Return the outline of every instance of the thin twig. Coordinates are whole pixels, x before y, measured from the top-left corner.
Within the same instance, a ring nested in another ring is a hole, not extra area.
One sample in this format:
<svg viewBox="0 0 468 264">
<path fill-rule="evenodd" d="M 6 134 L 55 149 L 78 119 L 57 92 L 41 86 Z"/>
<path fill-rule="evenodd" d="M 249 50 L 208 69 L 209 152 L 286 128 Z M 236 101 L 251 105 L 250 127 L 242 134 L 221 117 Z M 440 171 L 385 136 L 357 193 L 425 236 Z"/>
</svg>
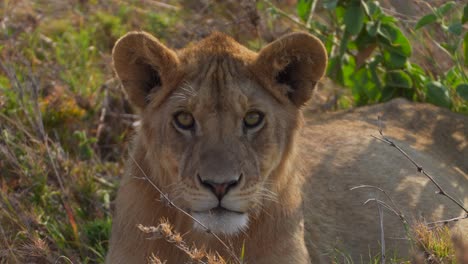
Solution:
<svg viewBox="0 0 468 264">
<path fill-rule="evenodd" d="M 379 187 L 371 185 L 358 185 L 360 186 L 356 186 L 349 189 L 352 190 L 354 190 L 362 188 L 371 188 L 376 189 L 383 193 L 384 193 L 388 200 L 392 203 L 392 207 L 391 207 L 400 218 L 403 222 L 407 223 L 405 216 L 401 211 L 389 194 L 386 191 Z"/>
<path fill-rule="evenodd" d="M 385 238 L 383 221 L 383 217 L 384 217 L 382 208 L 380 204 L 378 204 L 378 208 L 380 224 L 381 238 L 381 264 L 385 264 L 386 260 L 386 253 Z"/>
<path fill-rule="evenodd" d="M 206 226 L 197 219 L 195 218 L 190 214 L 178 206 L 171 200 L 170 199 L 167 194 L 166 194 L 149 178 L 141 167 L 131 154 L 129 156 L 136 165 L 143 175 L 145 180 L 149 182 L 151 186 L 159 192 L 160 196 L 164 199 L 166 203 L 172 207 L 173 207 L 182 213 L 190 218 L 198 224 L 209 234 L 210 234 L 222 245 L 235 260 L 236 262 L 241 264 L 242 262 L 240 260 L 233 251 L 218 235 L 214 233 Z"/>
<path fill-rule="evenodd" d="M 383 133 L 383 131 L 380 117 L 378 117 L 379 125 L 379 133 L 381 137 L 381 138 L 372 135 L 372 137 L 389 145 L 395 148 L 409 160 L 416 168 L 419 173 L 421 173 L 429 179 L 438 189 L 437 193 L 446 197 L 449 199 L 459 207 L 465 212 L 465 216 L 464 216 L 460 219 L 464 219 L 468 218 L 468 209 L 459 201 L 454 198 L 444 190 L 440 184 L 435 180 L 433 176 L 432 176 L 424 170 L 422 166 L 420 165 L 413 159 L 393 141 L 386 137 Z"/>
<path fill-rule="evenodd" d="M 396 215 L 399 216 L 399 215 L 395 209 L 394 209 L 390 206 L 384 202 L 378 199 L 374 198 L 371 198 L 367 200 L 363 203 L 363 205 L 367 205 L 370 202 L 376 202 L 377 204 L 382 206 L 390 211 Z"/>
<path fill-rule="evenodd" d="M 391 202 L 392 206 L 387 205 L 381 201 L 376 199 L 371 199 L 367 200 L 364 204 L 368 203 L 369 201 L 374 200 L 379 204 L 383 205 L 384 206 L 398 216 L 402 222 L 405 229 L 408 233 L 409 227 L 408 222 L 405 216 L 401 210 L 400 211 L 399 207 L 387 192 L 381 188 L 371 185 L 361 185 L 350 188 L 350 190 L 354 190 L 362 188 L 371 188 L 376 189 L 385 194 L 385 195 L 390 202 Z"/>
<path fill-rule="evenodd" d="M 427 225 L 435 225 L 433 226 L 440 224 L 444 225 L 451 222 L 456 222 L 460 220 L 466 219 L 468 217 L 464 216 L 458 216 L 460 217 L 455 217 L 450 219 L 442 220 L 431 222 L 424 223 Z"/>
</svg>

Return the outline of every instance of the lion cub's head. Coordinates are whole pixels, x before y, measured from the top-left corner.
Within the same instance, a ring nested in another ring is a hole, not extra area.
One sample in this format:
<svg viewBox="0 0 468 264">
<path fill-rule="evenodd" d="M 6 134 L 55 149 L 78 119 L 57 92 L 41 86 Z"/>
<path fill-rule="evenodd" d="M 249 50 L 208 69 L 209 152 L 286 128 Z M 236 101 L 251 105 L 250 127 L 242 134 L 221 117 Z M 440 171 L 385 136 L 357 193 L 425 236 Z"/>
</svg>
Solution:
<svg viewBox="0 0 468 264">
<path fill-rule="evenodd" d="M 294 134 L 301 121 L 300 107 L 310 98 L 314 86 L 324 73 L 327 59 L 324 47 L 318 39 L 306 33 L 292 33 L 270 44 L 257 53 L 249 50 L 225 35 L 217 33 L 182 50 L 176 51 L 167 48 L 151 35 L 141 32 L 132 32 L 121 38 L 116 44 L 113 55 L 115 69 L 125 88 L 130 100 L 141 113 L 142 125 L 139 132 L 142 146 L 145 150 L 144 161 L 150 169 L 148 173 L 173 200 L 214 232 L 232 234 L 247 227 L 250 215 L 258 211 L 264 201 L 272 199 L 281 192 L 280 181 L 287 184 L 287 173 L 280 172 L 290 152 Z"/>
</svg>

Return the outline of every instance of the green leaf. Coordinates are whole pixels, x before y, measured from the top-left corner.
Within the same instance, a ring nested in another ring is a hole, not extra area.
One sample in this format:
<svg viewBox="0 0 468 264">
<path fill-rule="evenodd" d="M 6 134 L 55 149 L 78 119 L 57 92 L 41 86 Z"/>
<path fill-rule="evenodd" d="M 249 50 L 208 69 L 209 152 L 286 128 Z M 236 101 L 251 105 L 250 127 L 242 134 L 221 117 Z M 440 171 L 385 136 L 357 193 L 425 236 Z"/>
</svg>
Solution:
<svg viewBox="0 0 468 264">
<path fill-rule="evenodd" d="M 467 3 L 464 7 L 464 9 L 462 19 L 462 24 L 466 23 L 467 21 L 468 23 L 468 5 Z"/>
<path fill-rule="evenodd" d="M 386 51 L 384 51 L 383 54 L 384 61 L 384 65 L 389 69 L 393 70 L 394 69 L 400 69 L 404 67 L 407 61 L 407 57 L 403 56 L 398 53 Z"/>
<path fill-rule="evenodd" d="M 449 11 L 455 6 L 455 2 L 453 1 L 449 1 L 441 6 L 434 11 L 441 16 L 445 15 L 448 11 Z"/>
<path fill-rule="evenodd" d="M 455 35 L 460 36 L 462 32 L 462 24 L 460 22 L 456 22 L 452 24 L 448 27 L 448 31 Z"/>
<path fill-rule="evenodd" d="M 384 48 L 390 52 L 393 52 L 405 57 L 410 57 L 412 52 L 410 42 L 406 37 L 401 31 L 401 30 L 392 23 L 382 23 L 378 31 L 379 38 L 380 42 L 384 47 Z"/>
<path fill-rule="evenodd" d="M 341 68 L 342 71 L 343 85 L 347 87 L 351 87 L 352 85 L 352 78 L 356 68 L 356 64 L 355 60 L 353 56 L 346 56 L 346 54 L 343 58 Z"/>
<path fill-rule="evenodd" d="M 427 25 L 436 21 L 437 21 L 437 16 L 435 14 L 431 13 L 431 14 L 426 15 L 419 19 L 415 26 L 416 31 L 417 30 Z"/>
<path fill-rule="evenodd" d="M 462 76 L 461 72 L 458 66 L 454 66 L 448 70 L 443 77 L 443 81 L 446 86 L 451 87 L 455 87 L 459 85 L 460 84 L 465 83 Z"/>
<path fill-rule="evenodd" d="M 375 1 L 370 1 L 372 2 L 367 3 L 368 10 L 370 14 L 373 18 L 375 18 L 382 13 L 379 2 Z"/>
<path fill-rule="evenodd" d="M 344 17 L 346 10 L 343 6 L 337 6 L 335 9 L 336 18 L 337 20 L 337 24 L 343 24 L 344 22 Z"/>
<path fill-rule="evenodd" d="M 387 72 L 385 76 L 385 81 L 387 86 L 410 89 L 413 85 L 412 81 L 409 75 L 403 71 L 401 70 L 396 71 Z"/>
<path fill-rule="evenodd" d="M 359 2 L 353 2 L 346 10 L 344 17 L 344 23 L 346 27 L 346 31 L 350 33 L 351 35 L 355 35 L 359 33 L 361 30 L 364 24 L 365 13 L 362 7 Z"/>
<path fill-rule="evenodd" d="M 297 13 L 300 19 L 301 19 L 305 22 L 306 22 L 308 18 L 310 13 L 313 0 L 298 0 L 296 7 Z"/>
<path fill-rule="evenodd" d="M 409 63 L 407 69 L 413 81 L 413 83 L 414 87 L 421 88 L 423 87 L 427 80 L 426 76 L 427 76 L 423 68 L 422 68 L 418 65 L 414 63 Z"/>
<path fill-rule="evenodd" d="M 372 80 L 372 74 L 367 67 L 363 67 L 356 72 L 351 76 L 352 82 L 353 80 L 351 87 L 353 96 L 357 105 L 365 105 L 369 103 L 369 102 L 373 102 L 377 101 L 377 98 L 380 94 L 375 83 Z"/>
<path fill-rule="evenodd" d="M 369 21 L 366 25 L 366 29 L 369 35 L 373 37 L 375 37 L 376 36 L 378 31 L 380 27 L 380 23 L 379 21 L 375 22 L 373 21 Z"/>
<path fill-rule="evenodd" d="M 336 40 L 334 39 L 335 35 L 333 34 L 329 34 L 326 39 L 327 40 L 323 41 L 326 49 L 327 50 L 327 54 L 331 54 L 333 47 L 334 49 L 335 44 L 334 41 Z"/>
<path fill-rule="evenodd" d="M 382 14 L 379 15 L 378 18 L 379 21 L 384 24 L 390 24 L 398 22 L 395 17 L 391 16 L 388 16 L 382 13 Z"/>
<path fill-rule="evenodd" d="M 446 86 L 445 87 L 442 83 L 435 81 L 433 81 L 426 84 L 426 90 L 427 88 L 426 97 L 427 102 L 431 103 L 438 106 L 449 108 L 451 107 L 452 103 L 449 92 Z"/>
<path fill-rule="evenodd" d="M 348 47 L 349 50 L 355 50 L 353 49 L 360 50 L 361 50 L 370 46 L 370 45 L 374 45 L 377 44 L 377 40 L 375 34 L 374 36 L 370 35 L 368 31 L 367 30 L 365 31 L 363 30 L 356 38 L 356 39 L 349 44 Z"/>
<path fill-rule="evenodd" d="M 387 101 L 395 97 L 395 94 L 397 89 L 393 87 L 387 86 L 385 86 L 382 91 L 381 101 Z"/>
<path fill-rule="evenodd" d="M 468 84 L 461 84 L 456 87 L 456 91 L 459 96 L 465 100 L 468 100 Z"/>
</svg>

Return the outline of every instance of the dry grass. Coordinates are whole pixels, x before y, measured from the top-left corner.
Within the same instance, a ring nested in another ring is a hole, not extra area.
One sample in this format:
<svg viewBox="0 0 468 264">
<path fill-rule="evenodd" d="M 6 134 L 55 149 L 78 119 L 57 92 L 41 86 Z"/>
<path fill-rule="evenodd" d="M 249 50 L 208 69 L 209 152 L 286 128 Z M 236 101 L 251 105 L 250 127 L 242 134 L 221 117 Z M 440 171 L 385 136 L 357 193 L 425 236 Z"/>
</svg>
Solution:
<svg viewBox="0 0 468 264">
<path fill-rule="evenodd" d="M 438 226 L 430 229 L 427 225 L 420 223 L 412 227 L 413 237 L 416 246 L 415 261 L 419 263 L 428 263 L 432 264 L 447 263 L 467 263 L 468 257 L 468 241 L 464 241 L 462 234 L 456 232 L 452 232 L 447 226 Z"/>
<path fill-rule="evenodd" d="M 148 227 L 140 225 L 138 227 L 141 232 L 152 235 L 146 239 L 152 240 L 155 239 L 163 239 L 167 242 L 172 244 L 181 251 L 181 252 L 189 257 L 192 263 L 203 264 L 226 264 L 226 262 L 219 254 L 207 252 L 206 249 L 200 249 L 195 246 L 189 247 L 184 241 L 182 236 L 178 232 L 174 231 L 172 226 L 167 219 L 162 219 L 157 227 L 152 226 Z M 150 263 L 166 263 L 161 261 L 158 257 L 153 255 L 150 260 Z"/>
</svg>

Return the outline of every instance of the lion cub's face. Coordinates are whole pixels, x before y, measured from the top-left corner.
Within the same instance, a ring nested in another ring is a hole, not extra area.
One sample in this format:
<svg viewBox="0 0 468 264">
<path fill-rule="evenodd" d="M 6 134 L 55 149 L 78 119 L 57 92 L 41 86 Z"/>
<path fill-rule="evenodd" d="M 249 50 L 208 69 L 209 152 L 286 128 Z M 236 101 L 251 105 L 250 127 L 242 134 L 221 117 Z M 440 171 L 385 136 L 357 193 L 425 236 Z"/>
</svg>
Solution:
<svg viewBox="0 0 468 264">
<path fill-rule="evenodd" d="M 256 83 L 249 79 L 237 63 L 227 60 L 214 60 L 200 66 L 199 71 L 187 77 L 161 105 L 145 113 L 145 130 L 156 139 L 151 148 L 160 151 L 155 151 L 155 161 L 173 165 L 167 168 L 177 183 L 171 189 L 171 196 L 191 212 L 193 216 L 215 232 L 234 233 L 247 226 L 249 213 L 258 209 L 264 199 L 275 199 L 274 194 L 269 190 L 268 177 L 278 165 L 284 152 L 288 133 L 295 125 L 295 116 L 289 116 L 284 107 Z"/>
<path fill-rule="evenodd" d="M 290 143 L 300 119 L 299 106 L 307 100 L 314 85 L 323 73 L 326 58 L 321 44 L 314 38 L 305 34 L 293 34 L 268 46 L 258 54 L 251 52 L 224 35 L 215 35 L 191 47 L 176 53 L 168 49 L 146 33 L 130 33 L 118 42 L 114 50 L 114 64 L 132 102 L 141 110 L 142 122 L 141 135 L 147 150 L 146 161 L 152 169 L 152 175 L 174 202 L 184 208 L 213 232 L 233 234 L 248 227 L 249 217 L 259 211 L 265 201 L 275 200 L 279 191 L 275 186 L 275 173 L 289 154 Z M 315 66 L 313 74 L 307 73 Z M 305 42 L 298 46 L 297 41 Z"/>
</svg>

